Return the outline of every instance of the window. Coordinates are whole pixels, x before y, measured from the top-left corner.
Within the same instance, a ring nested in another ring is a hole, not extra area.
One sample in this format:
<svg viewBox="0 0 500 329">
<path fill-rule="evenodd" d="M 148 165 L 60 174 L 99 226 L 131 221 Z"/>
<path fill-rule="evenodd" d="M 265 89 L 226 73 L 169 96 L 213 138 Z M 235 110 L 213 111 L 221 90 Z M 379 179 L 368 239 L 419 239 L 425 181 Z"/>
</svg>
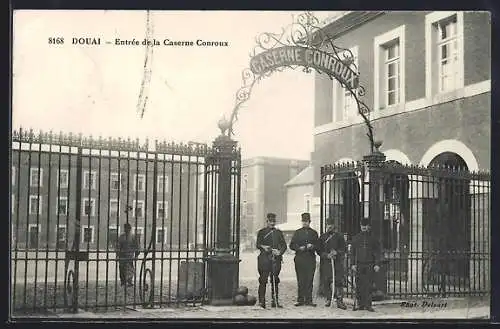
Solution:
<svg viewBox="0 0 500 329">
<path fill-rule="evenodd" d="M 168 201 L 157 201 L 157 219 L 163 219 L 168 217 Z"/>
<path fill-rule="evenodd" d="M 137 242 L 140 248 L 141 245 L 141 242 L 144 235 L 144 228 L 142 227 L 132 227 L 132 231 L 133 230 L 136 237 Z"/>
<path fill-rule="evenodd" d="M 247 202 L 246 207 L 247 208 L 246 211 L 246 215 L 251 216 L 253 216 L 255 214 L 254 211 L 254 203 Z"/>
<path fill-rule="evenodd" d="M 95 199 L 93 198 L 84 198 L 83 201 L 82 205 L 83 209 L 83 215 L 88 216 L 94 216 L 95 214 Z"/>
<path fill-rule="evenodd" d="M 57 209 L 57 214 L 60 215 L 67 215 L 68 213 L 68 201 L 67 197 L 60 197 L 58 198 Z"/>
<path fill-rule="evenodd" d="M 121 174 L 114 172 L 115 173 L 111 173 L 110 182 L 110 189 L 114 191 L 117 191 L 121 189 Z"/>
<path fill-rule="evenodd" d="M 58 179 L 57 184 L 59 184 L 59 187 L 62 188 L 68 188 L 69 184 L 69 174 L 68 170 L 63 169 L 62 168 L 58 174 Z"/>
<path fill-rule="evenodd" d="M 30 168 L 30 186 L 34 187 L 43 186 L 43 168 Z"/>
<path fill-rule="evenodd" d="M 385 76 L 384 80 L 385 84 L 385 105 L 390 106 L 399 103 L 399 99 L 400 91 L 399 87 L 400 83 L 400 72 L 399 39 L 397 41 L 386 45 L 384 48 L 385 57 L 384 55 L 384 72 Z"/>
<path fill-rule="evenodd" d="M 243 177 L 243 183 L 242 181 L 243 190 L 246 190 L 248 187 L 248 174 L 244 174 Z"/>
<path fill-rule="evenodd" d="M 61 224 L 56 227 L 56 236 L 57 242 L 56 240 L 57 245 L 57 249 L 64 249 L 66 248 L 67 234 L 67 230 L 66 225 L 62 224 Z"/>
<path fill-rule="evenodd" d="M 15 211 L 15 194 L 12 194 L 11 197 L 11 213 L 13 214 Z"/>
<path fill-rule="evenodd" d="M 15 185 L 16 177 L 16 167 L 14 166 L 12 166 L 11 179 L 11 183 L 13 187 Z"/>
<path fill-rule="evenodd" d="M 426 97 L 463 88 L 464 84 L 463 78 L 464 72 L 463 29 L 464 29 L 463 16 L 463 12 L 453 12 L 439 11 L 426 15 L 426 29 L 425 33 L 426 43 Z"/>
<path fill-rule="evenodd" d="M 116 247 L 118 240 L 120 232 L 120 230 L 118 226 L 116 225 L 110 225 L 108 229 L 108 247 L 112 249 L 113 249 Z"/>
<path fill-rule="evenodd" d="M 32 248 L 33 249 L 38 248 L 39 242 L 39 237 L 41 229 L 41 225 L 39 224 L 29 224 L 28 229 L 28 235 L 29 233 L 28 242 L 28 248 Z"/>
<path fill-rule="evenodd" d="M 310 195 L 309 193 L 304 195 L 304 208 L 305 212 L 311 212 L 311 193 Z"/>
<path fill-rule="evenodd" d="M 163 191 L 164 191 L 168 192 L 169 188 L 168 184 L 169 184 L 168 176 L 158 176 L 157 179 L 157 192 L 159 193 L 163 193 Z"/>
<path fill-rule="evenodd" d="M 455 89 L 458 81 L 458 51 L 457 28 L 456 16 L 455 15 L 454 20 L 438 22 L 438 51 L 439 55 L 438 57 L 439 91 L 441 92 Z"/>
<path fill-rule="evenodd" d="M 241 211 L 241 215 L 244 216 L 248 215 L 247 214 L 247 202 L 245 199 L 242 203 Z"/>
<path fill-rule="evenodd" d="M 42 198 L 37 195 L 30 195 L 29 204 L 29 213 L 32 215 L 41 214 L 42 212 Z"/>
<path fill-rule="evenodd" d="M 134 200 L 133 209 L 133 213 L 135 217 L 140 218 L 144 217 L 144 201 L 142 200 Z"/>
<path fill-rule="evenodd" d="M 342 121 L 348 121 L 351 117 L 355 116 L 358 112 L 356 101 L 349 90 L 345 89 L 343 91 L 343 108 Z M 352 63 L 350 67 L 357 72 L 358 62 L 358 46 L 350 49 L 353 56 Z"/>
<path fill-rule="evenodd" d="M 120 209 L 120 207 L 119 200 L 115 199 L 110 199 L 109 208 L 109 212 L 111 217 L 117 217 L 119 213 Z"/>
<path fill-rule="evenodd" d="M 86 189 L 92 189 L 92 190 L 96 189 L 96 172 L 94 171 L 84 171 L 84 175 L 83 180 L 85 190 Z"/>
<path fill-rule="evenodd" d="M 166 233 L 164 228 L 157 228 L 156 231 L 156 243 L 166 243 Z"/>
<path fill-rule="evenodd" d="M 404 102 L 405 98 L 405 85 L 404 81 L 405 59 L 404 55 L 405 39 L 405 25 L 401 26 L 376 37 L 374 40 L 375 79 L 374 80 L 374 109 L 379 110 L 394 106 Z"/>
<path fill-rule="evenodd" d="M 135 174 L 134 177 L 134 191 L 144 192 L 145 190 L 145 175 L 143 174 Z"/>
<path fill-rule="evenodd" d="M 345 122 L 349 121 L 352 117 L 356 115 L 358 110 L 355 99 L 351 94 L 351 92 L 345 88 L 343 88 L 337 80 L 333 80 L 333 92 L 332 96 L 333 102 L 333 120 L 336 122 Z M 352 55 L 350 68 L 355 71 L 359 70 L 358 69 L 358 47 L 356 46 L 349 49 Z M 342 53 L 340 56 L 343 57 Z"/>
<path fill-rule="evenodd" d="M 86 226 L 82 227 L 82 242 L 85 243 L 93 243 L 94 241 L 94 226 L 90 225 L 92 226 Z"/>
</svg>

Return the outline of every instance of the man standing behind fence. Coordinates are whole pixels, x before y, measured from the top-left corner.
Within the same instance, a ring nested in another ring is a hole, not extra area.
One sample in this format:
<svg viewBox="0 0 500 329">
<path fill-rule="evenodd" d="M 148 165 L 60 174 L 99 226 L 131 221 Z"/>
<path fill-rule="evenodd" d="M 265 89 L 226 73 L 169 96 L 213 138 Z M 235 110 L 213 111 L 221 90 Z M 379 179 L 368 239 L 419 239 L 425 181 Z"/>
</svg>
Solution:
<svg viewBox="0 0 500 329">
<path fill-rule="evenodd" d="M 352 269 L 355 273 L 356 277 L 356 297 L 359 304 L 354 310 L 367 310 L 373 313 L 372 302 L 372 297 L 371 293 L 374 276 L 374 271 L 378 272 L 380 268 L 378 264 L 380 259 L 380 245 L 377 239 L 370 233 L 369 219 L 363 218 L 360 224 L 361 232 L 354 236 L 352 242 L 352 250 L 351 248 L 353 262 Z"/>
<path fill-rule="evenodd" d="M 139 247 L 137 239 L 135 235 L 131 233 L 131 226 L 128 222 L 124 226 L 125 232 L 121 234 L 118 240 L 117 247 L 117 252 L 119 267 L 121 286 L 127 285 L 128 286 L 133 286 L 133 282 L 135 271 L 134 260 L 139 254 Z"/>
<path fill-rule="evenodd" d="M 320 287 L 322 287 L 320 292 L 326 299 L 325 307 L 330 307 L 332 300 L 332 286 L 333 276 L 332 261 L 334 261 L 335 278 L 334 287 L 334 294 L 336 298 L 337 307 L 344 310 L 347 308 L 343 301 L 344 271 L 344 265 L 346 246 L 345 240 L 343 234 L 339 232 L 335 232 L 334 219 L 330 217 L 327 220 L 327 231 L 321 235 L 319 239 L 318 254 L 320 257 Z"/>
<path fill-rule="evenodd" d="M 290 249 L 295 251 L 296 253 L 294 260 L 298 287 L 298 296 L 296 306 L 308 305 L 309 306 L 316 306 L 312 300 L 312 295 L 314 275 L 316 267 L 316 254 L 315 254 L 318 243 L 318 234 L 314 229 L 310 228 L 310 223 L 311 221 L 309 213 L 303 213 L 301 216 L 303 227 L 295 231 L 290 243 Z"/>
<path fill-rule="evenodd" d="M 258 259 L 259 285 L 258 292 L 259 305 L 263 308 L 266 308 L 265 296 L 268 279 L 271 276 L 272 293 L 273 297 L 271 307 L 276 307 L 280 308 L 281 306 L 278 302 L 278 293 L 279 275 L 281 270 L 282 256 L 287 248 L 286 242 L 282 232 L 275 228 L 276 220 L 276 215 L 270 212 L 267 216 L 267 226 L 258 231 L 256 245 L 260 252 Z"/>
</svg>

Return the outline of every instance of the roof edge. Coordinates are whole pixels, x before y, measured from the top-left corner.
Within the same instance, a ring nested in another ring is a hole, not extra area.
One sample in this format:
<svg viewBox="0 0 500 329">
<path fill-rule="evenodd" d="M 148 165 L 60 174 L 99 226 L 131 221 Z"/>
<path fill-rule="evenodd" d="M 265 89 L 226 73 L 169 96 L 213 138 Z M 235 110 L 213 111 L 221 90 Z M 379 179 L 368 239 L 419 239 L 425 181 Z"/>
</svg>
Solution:
<svg viewBox="0 0 500 329">
<path fill-rule="evenodd" d="M 321 30 L 330 32 L 328 37 L 335 39 L 355 28 L 365 23 L 382 15 L 386 14 L 386 11 L 348 11 L 341 15 L 339 15 L 336 19 L 332 17 L 331 21 L 322 26 Z"/>
</svg>

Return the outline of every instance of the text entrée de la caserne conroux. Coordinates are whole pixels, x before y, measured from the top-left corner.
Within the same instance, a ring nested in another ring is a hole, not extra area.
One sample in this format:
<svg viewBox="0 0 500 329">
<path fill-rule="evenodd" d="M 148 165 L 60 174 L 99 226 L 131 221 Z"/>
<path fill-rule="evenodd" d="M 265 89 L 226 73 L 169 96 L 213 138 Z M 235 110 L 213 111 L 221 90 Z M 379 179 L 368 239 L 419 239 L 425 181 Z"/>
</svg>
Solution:
<svg viewBox="0 0 500 329">
<path fill-rule="evenodd" d="M 173 40 L 166 38 L 162 40 L 156 39 L 144 40 L 140 41 L 134 39 L 130 40 L 124 40 L 117 38 L 115 40 L 115 45 L 121 45 L 119 46 L 128 45 L 138 45 L 159 46 L 182 47 L 192 47 L 196 46 L 207 47 L 225 47 L 229 46 L 229 41 L 219 41 L 199 39 L 195 40 Z"/>
<path fill-rule="evenodd" d="M 157 38 L 145 39 L 147 38 L 139 39 L 126 39 L 116 38 L 109 40 L 99 37 L 75 37 L 71 38 L 71 45 L 90 46 L 110 45 L 121 46 L 158 46 L 181 47 L 227 47 L 231 44 L 226 40 L 207 40 L 203 39 L 183 40 L 172 40 L 168 38 L 161 39 Z M 48 43 L 61 45 L 64 44 L 64 38 L 60 37 L 49 38 Z"/>
</svg>

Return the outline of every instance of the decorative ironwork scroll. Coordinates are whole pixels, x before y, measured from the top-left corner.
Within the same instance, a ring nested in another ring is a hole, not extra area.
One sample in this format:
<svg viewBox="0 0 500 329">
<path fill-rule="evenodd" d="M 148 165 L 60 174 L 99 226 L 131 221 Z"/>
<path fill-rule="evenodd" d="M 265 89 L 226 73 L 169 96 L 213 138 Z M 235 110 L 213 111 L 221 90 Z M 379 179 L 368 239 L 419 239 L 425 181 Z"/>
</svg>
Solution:
<svg viewBox="0 0 500 329">
<path fill-rule="evenodd" d="M 348 90 L 356 102 L 358 111 L 367 127 L 371 150 L 374 151 L 374 143 L 373 128 L 369 117 L 370 109 L 361 99 L 365 94 L 365 88 L 359 84 L 359 72 L 357 67 L 354 63 L 354 56 L 350 50 L 335 45 L 333 38 L 326 34 L 318 19 L 310 12 L 306 12 L 294 17 L 293 22 L 277 33 L 264 32 L 256 37 L 256 45 L 250 55 L 251 59 L 249 67 L 242 71 L 242 87 L 237 91 L 235 105 L 229 121 L 228 135 L 234 134 L 232 125 L 238 120 L 238 113 L 242 106 L 249 100 L 254 86 L 263 79 L 270 76 L 275 72 L 280 72 L 286 69 L 296 69 L 300 67 L 304 72 L 309 73 L 313 70 L 321 74 L 325 74 L 331 79 L 337 80 L 344 89 Z"/>
</svg>

